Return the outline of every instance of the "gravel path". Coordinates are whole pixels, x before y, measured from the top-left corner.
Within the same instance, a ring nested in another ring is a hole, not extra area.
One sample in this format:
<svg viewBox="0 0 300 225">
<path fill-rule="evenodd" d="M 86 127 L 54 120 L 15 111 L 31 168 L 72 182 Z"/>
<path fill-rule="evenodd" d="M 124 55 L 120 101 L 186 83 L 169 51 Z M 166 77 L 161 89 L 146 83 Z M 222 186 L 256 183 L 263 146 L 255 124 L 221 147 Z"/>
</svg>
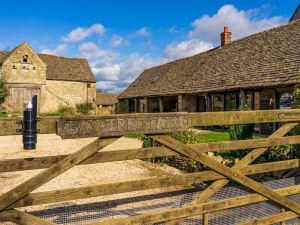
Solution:
<svg viewBox="0 0 300 225">
<path fill-rule="evenodd" d="M 48 183 L 37 189 L 35 192 L 53 190 L 74 187 L 117 182 L 133 180 L 139 180 L 153 177 L 180 173 L 177 170 L 166 166 L 161 166 L 139 160 L 131 160 L 127 161 L 114 162 L 77 166 L 69 170 Z M 12 136 L 0 137 L 0 160 L 7 159 L 29 157 L 46 156 L 64 154 L 69 154 L 77 150 L 95 139 L 91 138 L 67 140 L 62 140 L 59 136 L 47 134 L 38 136 L 38 140 L 37 149 L 32 151 L 24 151 L 22 148 L 22 141 L 21 136 Z M 4 173 L 0 173 L 0 193 L 6 192 L 20 183 L 43 170 L 29 170 L 25 171 Z M 135 148 L 140 148 L 142 144 L 141 140 L 122 137 L 101 151 L 123 150 Z M 120 194 L 95 198 L 88 200 L 78 200 L 69 204 L 78 204 L 93 201 L 102 201 L 112 199 L 127 197 L 131 197 L 137 195 L 155 193 L 163 191 L 158 189 L 156 190 L 151 190 Z M 36 206 L 26 208 L 30 210 L 41 209 L 45 207 Z M 60 204 L 52 204 L 52 207 L 62 205 Z M 65 205 L 70 203 L 62 203 Z"/>
</svg>

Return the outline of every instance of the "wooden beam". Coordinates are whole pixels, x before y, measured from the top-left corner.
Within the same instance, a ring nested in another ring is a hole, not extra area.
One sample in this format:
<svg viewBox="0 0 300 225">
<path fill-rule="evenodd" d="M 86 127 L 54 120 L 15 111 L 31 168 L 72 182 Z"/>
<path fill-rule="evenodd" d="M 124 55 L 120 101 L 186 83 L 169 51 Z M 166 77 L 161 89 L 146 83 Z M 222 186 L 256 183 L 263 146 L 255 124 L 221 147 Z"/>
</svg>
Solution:
<svg viewBox="0 0 300 225">
<path fill-rule="evenodd" d="M 240 104 L 241 107 L 245 107 L 247 103 L 246 102 L 246 95 L 245 90 L 241 89 L 239 94 Z"/>
<path fill-rule="evenodd" d="M 222 164 L 211 158 L 207 154 L 199 153 L 195 151 L 188 146 L 170 137 L 163 135 L 158 136 L 152 136 L 153 139 L 178 152 L 194 159 L 214 170 L 223 175 L 253 190 L 281 205 L 300 215 L 300 207 L 298 204 L 291 200 L 283 197 L 259 183 L 249 178 L 242 174 L 238 171 L 230 168 Z"/>
<path fill-rule="evenodd" d="M 0 136 L 15 135 L 20 135 L 20 133 L 16 132 L 16 129 L 20 129 L 21 127 L 21 125 L 16 124 L 17 119 L 18 120 L 20 120 L 23 118 L 1 118 L 0 121 L 0 128 L 1 126 L 0 132 Z M 40 130 L 40 134 L 55 134 L 56 132 L 56 121 L 59 120 L 60 117 L 42 117 L 38 123 L 38 129 Z"/>
<path fill-rule="evenodd" d="M 192 202 L 187 205 L 197 204 L 200 204 L 205 202 L 218 192 L 221 189 L 229 183 L 229 179 L 224 179 L 216 181 L 215 182 L 211 184 L 202 192 L 198 194 Z M 257 148 L 259 149 L 255 149 L 249 153 L 232 168 L 237 169 L 241 169 L 241 168 L 250 164 L 254 161 L 268 149 L 269 148 Z M 279 137 L 284 135 L 294 128 L 297 124 L 298 123 L 289 123 L 284 125 L 276 131 L 270 136 L 270 138 L 274 138 Z M 176 225 L 180 224 L 181 220 L 176 220 L 168 222 L 167 221 L 166 225 Z"/>
<path fill-rule="evenodd" d="M 205 225 L 209 225 L 209 213 L 203 213 L 202 220 L 202 224 Z"/>
<path fill-rule="evenodd" d="M 7 210 L 0 212 L 0 219 L 5 221 L 9 221 L 17 224 L 24 225 L 53 225 L 55 224 L 49 221 L 32 215 L 28 213 L 25 213 L 21 211 L 13 209 L 10 210 Z"/>
<path fill-rule="evenodd" d="M 98 152 L 86 160 L 80 163 L 80 165 L 109 162 L 128 160 L 137 159 L 144 159 L 158 157 L 179 155 L 179 154 L 167 148 L 163 147 L 152 147 L 148 148 L 143 148 L 123 150 L 109 151 L 102 152 Z M 30 170 L 47 168 L 62 160 L 69 155 L 58 155 L 54 156 L 36 157 L 15 159 L 0 160 L 0 172 L 9 172 L 25 170 Z"/>
<path fill-rule="evenodd" d="M 56 177 L 66 171 L 93 155 L 100 149 L 101 149 L 114 141 L 116 139 L 100 139 L 100 142 L 98 139 L 83 147 L 74 153 L 69 155 L 69 156 L 47 169 L 36 175 L 0 196 L 0 211 L 8 207 L 17 201 L 21 199 L 33 191 Z"/>
<path fill-rule="evenodd" d="M 179 114 L 175 113 L 160 114 L 154 113 L 139 113 L 138 115 L 128 114 L 122 114 L 106 116 L 89 116 L 67 117 L 63 118 L 57 117 L 42 117 L 40 122 L 38 123 L 38 127 L 41 131 L 42 134 L 51 133 L 57 133 L 67 137 L 75 137 L 75 133 L 79 137 L 89 137 L 97 135 L 102 137 L 124 135 L 136 132 L 148 134 L 185 130 L 193 126 L 204 126 L 227 125 L 238 124 L 259 123 L 282 122 L 293 122 L 300 121 L 300 109 L 290 109 L 288 110 L 269 110 L 247 111 L 221 112 L 186 113 L 184 120 L 186 123 L 174 122 L 174 118 L 178 118 Z M 4 119 L 0 119 L 0 136 L 17 134 L 16 129 L 21 127 L 15 123 L 19 118 L 6 118 Z"/>
<path fill-rule="evenodd" d="M 284 212 L 270 216 L 269 216 L 259 219 L 251 221 L 244 222 L 239 224 L 240 225 L 265 225 L 274 224 L 285 221 L 299 217 L 299 215 L 293 212 L 289 211 L 285 212 Z"/>
<path fill-rule="evenodd" d="M 103 116 L 91 116 L 69 117 L 62 117 L 57 123 L 57 134 L 63 138 L 71 138 L 94 137 L 104 137 L 121 136 L 127 134 L 134 134 L 138 133 L 149 134 L 170 132 L 185 131 L 191 127 L 191 116 L 187 113 L 184 112 L 180 113 L 158 113 L 136 114 L 126 114 Z"/>
<path fill-rule="evenodd" d="M 281 221 L 280 225 L 286 225 L 286 221 Z M 282 213 L 286 212 L 285 208 L 281 208 L 281 213 Z M 276 93 L 277 93 L 277 92 L 276 91 Z"/>
<path fill-rule="evenodd" d="M 236 150 L 244 149 L 261 148 L 290 144 L 296 144 L 300 143 L 300 135 L 296 135 L 298 136 L 276 137 L 263 138 L 246 140 L 228 141 L 216 142 L 204 143 L 192 144 L 188 145 L 189 147 L 198 153 L 215 152 L 229 151 Z"/>
<path fill-rule="evenodd" d="M 238 197 L 217 201 L 200 204 L 198 205 L 188 206 L 172 209 L 150 213 L 146 213 L 141 215 L 127 217 L 123 218 L 110 219 L 103 221 L 99 221 L 90 225 L 120 225 L 118 224 L 127 225 L 138 225 L 143 224 L 158 223 L 175 219 L 197 216 L 203 213 L 211 213 L 242 206 L 261 202 L 268 201 L 268 199 L 258 194 L 250 194 L 250 195 Z M 282 196 L 287 196 L 296 194 L 300 192 L 300 184 L 295 186 L 282 188 L 273 190 L 276 193 Z"/>
<path fill-rule="evenodd" d="M 278 110 L 268 110 L 246 111 L 238 111 L 222 112 L 190 113 L 192 116 L 192 126 L 220 126 L 224 125 L 243 124 L 259 123 L 282 122 L 295 122 L 300 121 L 300 109 L 291 109 L 285 110 L 282 109 Z"/>
<path fill-rule="evenodd" d="M 227 141 L 223 142 L 202 143 L 189 145 L 191 148 L 200 153 L 216 151 L 230 151 L 234 150 L 255 148 L 268 147 L 277 145 L 294 144 L 300 143 L 300 136 L 279 137 L 272 134 L 270 138 L 265 138 L 250 140 Z M 81 165 L 86 164 L 90 164 L 104 162 L 109 162 L 126 160 L 137 159 L 143 159 L 164 156 L 178 155 L 179 154 L 165 147 L 153 147 L 151 148 L 143 148 L 113 151 L 101 152 L 97 153 L 88 159 L 81 163 Z M 4 160 L 0 161 L 0 172 L 9 172 L 23 170 L 38 169 L 47 168 L 65 158 L 67 155 L 60 155 L 56 156 L 52 156 L 29 158 Z M 249 156 L 242 160 L 242 165 L 246 165 L 246 159 L 254 160 L 266 150 L 265 148 L 263 149 L 257 149 L 253 152 Z M 282 130 L 286 131 L 288 127 L 293 128 L 298 123 L 294 123 L 290 124 L 287 124 L 282 127 Z M 279 130 L 281 133 L 281 128 Z"/>
<path fill-rule="evenodd" d="M 159 97 L 159 111 L 160 113 L 164 112 L 163 98 L 164 97 Z"/>
<path fill-rule="evenodd" d="M 211 94 L 206 94 L 205 96 L 206 110 L 207 112 L 211 112 L 212 110 L 212 99 L 210 98 L 212 98 Z"/>
<path fill-rule="evenodd" d="M 21 207 L 60 202 L 65 201 L 95 197 L 128 192 L 175 186 L 184 186 L 190 184 L 220 179 L 224 179 L 225 177 L 213 171 L 204 171 L 206 172 L 201 172 L 159 177 L 138 180 L 105 184 L 96 185 L 50 191 L 31 193 L 30 194 L 14 204 L 10 207 Z M 288 160 L 279 162 L 251 165 L 241 168 L 241 173 L 248 175 L 282 170 L 296 168 L 300 167 L 300 160 L 295 159 L 293 160 Z"/>
</svg>

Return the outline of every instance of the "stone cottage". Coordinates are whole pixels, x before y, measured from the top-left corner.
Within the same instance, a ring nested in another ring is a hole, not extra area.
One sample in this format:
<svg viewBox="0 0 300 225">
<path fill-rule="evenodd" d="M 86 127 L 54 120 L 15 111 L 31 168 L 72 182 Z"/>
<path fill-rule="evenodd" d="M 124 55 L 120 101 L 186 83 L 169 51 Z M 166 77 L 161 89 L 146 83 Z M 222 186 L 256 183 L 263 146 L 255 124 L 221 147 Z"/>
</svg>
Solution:
<svg viewBox="0 0 300 225">
<path fill-rule="evenodd" d="M 23 110 L 24 106 L 24 102 L 29 101 L 33 95 L 38 95 L 39 103 L 39 112 L 54 112 L 61 106 L 70 106 L 74 107 L 78 104 L 83 103 L 95 103 L 96 97 L 96 88 L 94 76 L 88 64 L 87 60 L 80 58 L 68 58 L 44 54 L 38 54 L 30 47 L 28 43 L 24 42 L 11 51 L 0 51 L 0 78 L 4 80 L 8 89 L 8 96 L 4 104 L 6 112 L 19 112 Z"/>
</svg>

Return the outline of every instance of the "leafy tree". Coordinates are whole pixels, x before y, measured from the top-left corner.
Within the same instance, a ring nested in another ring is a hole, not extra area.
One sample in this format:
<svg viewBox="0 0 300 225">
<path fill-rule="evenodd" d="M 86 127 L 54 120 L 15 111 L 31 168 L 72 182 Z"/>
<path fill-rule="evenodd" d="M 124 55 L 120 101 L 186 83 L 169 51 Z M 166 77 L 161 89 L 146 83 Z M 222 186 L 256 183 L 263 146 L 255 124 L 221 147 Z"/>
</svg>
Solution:
<svg viewBox="0 0 300 225">
<path fill-rule="evenodd" d="M 6 96 L 7 98 L 8 93 L 5 83 L 3 80 L 0 80 L 0 106 L 3 102 L 4 103 Z"/>
</svg>

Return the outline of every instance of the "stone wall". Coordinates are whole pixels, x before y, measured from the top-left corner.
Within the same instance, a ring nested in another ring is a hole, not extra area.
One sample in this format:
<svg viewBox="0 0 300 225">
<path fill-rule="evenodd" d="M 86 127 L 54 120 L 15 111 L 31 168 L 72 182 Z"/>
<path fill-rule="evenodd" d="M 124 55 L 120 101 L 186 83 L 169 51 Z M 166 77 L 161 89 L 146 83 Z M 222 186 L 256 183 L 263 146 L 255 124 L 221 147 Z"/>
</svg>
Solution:
<svg viewBox="0 0 300 225">
<path fill-rule="evenodd" d="M 89 88 L 88 83 L 82 82 L 61 81 L 47 80 L 46 82 L 46 86 L 44 90 L 41 95 L 42 95 L 41 101 L 40 112 L 54 112 L 58 110 L 59 106 L 67 106 L 76 107 L 77 104 L 86 103 L 86 102 L 95 104 L 96 94 L 96 83 L 91 83 Z"/>
<path fill-rule="evenodd" d="M 0 75 L 1 79 L 4 79 L 7 83 L 28 84 L 33 84 L 44 85 L 46 82 L 46 66 L 41 60 L 38 55 L 34 52 L 28 44 L 24 43 L 16 49 L 10 53 L 9 57 L 4 61 L 1 70 Z"/>
</svg>

